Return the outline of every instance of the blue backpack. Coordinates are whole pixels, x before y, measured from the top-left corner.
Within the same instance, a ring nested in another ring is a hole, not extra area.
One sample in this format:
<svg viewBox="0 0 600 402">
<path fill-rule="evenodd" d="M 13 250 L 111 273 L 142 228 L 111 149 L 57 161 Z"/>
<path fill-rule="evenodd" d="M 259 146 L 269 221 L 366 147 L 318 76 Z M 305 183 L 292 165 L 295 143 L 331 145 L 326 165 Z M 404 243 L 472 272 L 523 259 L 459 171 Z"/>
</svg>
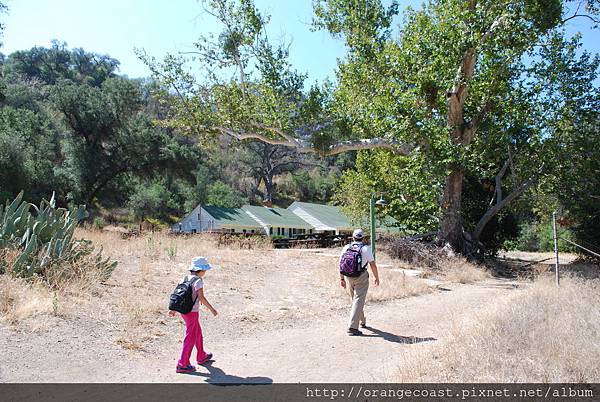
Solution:
<svg viewBox="0 0 600 402">
<path fill-rule="evenodd" d="M 366 263 L 363 267 L 362 262 L 362 258 L 361 251 L 363 244 L 361 243 L 353 242 L 344 253 L 341 258 L 340 263 L 340 274 L 349 277 L 357 277 L 361 275 L 366 269 Z"/>
</svg>

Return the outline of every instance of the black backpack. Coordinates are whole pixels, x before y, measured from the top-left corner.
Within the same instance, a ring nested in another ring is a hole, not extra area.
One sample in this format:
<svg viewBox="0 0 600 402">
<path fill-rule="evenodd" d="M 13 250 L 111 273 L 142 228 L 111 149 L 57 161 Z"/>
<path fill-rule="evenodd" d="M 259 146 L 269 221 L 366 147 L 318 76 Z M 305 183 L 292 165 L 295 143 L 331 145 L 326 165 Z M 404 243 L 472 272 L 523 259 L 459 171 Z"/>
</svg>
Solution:
<svg viewBox="0 0 600 402">
<path fill-rule="evenodd" d="M 190 313 L 197 299 L 192 299 L 193 291 L 193 284 L 198 278 L 197 277 L 190 279 L 186 277 L 183 282 L 179 283 L 176 287 L 172 294 L 170 295 L 169 310 L 175 311 L 184 314 Z"/>
</svg>

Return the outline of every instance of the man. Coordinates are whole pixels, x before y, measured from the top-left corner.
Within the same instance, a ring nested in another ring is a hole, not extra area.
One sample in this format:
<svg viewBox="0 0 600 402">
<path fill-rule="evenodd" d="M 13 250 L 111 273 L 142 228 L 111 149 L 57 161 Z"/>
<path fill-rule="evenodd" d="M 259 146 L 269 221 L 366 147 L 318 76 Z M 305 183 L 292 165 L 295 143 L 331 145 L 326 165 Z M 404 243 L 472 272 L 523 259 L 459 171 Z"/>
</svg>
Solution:
<svg viewBox="0 0 600 402">
<path fill-rule="evenodd" d="M 366 320 L 364 314 L 364 307 L 369 284 L 369 275 L 367 269 L 367 265 L 369 265 L 374 277 L 374 285 L 379 287 L 379 277 L 377 268 L 370 246 L 362 244 L 364 235 L 362 229 L 356 229 L 353 233 L 353 242 L 343 248 L 340 258 L 340 268 L 342 265 L 342 260 L 350 257 L 345 253 L 352 247 L 353 250 L 360 250 L 360 272 L 359 276 L 345 276 L 340 272 L 340 283 L 341 287 L 347 289 L 352 299 L 352 307 L 347 334 L 353 336 L 362 335 L 362 332 L 358 329 L 359 323 L 362 328 L 366 328 Z"/>
</svg>

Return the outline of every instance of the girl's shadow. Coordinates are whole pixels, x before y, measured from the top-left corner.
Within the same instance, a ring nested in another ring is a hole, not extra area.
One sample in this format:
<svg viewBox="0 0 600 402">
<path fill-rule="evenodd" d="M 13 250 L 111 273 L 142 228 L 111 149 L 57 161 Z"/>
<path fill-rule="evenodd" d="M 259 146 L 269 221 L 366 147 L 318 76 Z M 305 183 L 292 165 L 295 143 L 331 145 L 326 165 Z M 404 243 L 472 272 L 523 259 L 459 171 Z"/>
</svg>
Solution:
<svg viewBox="0 0 600 402">
<path fill-rule="evenodd" d="M 243 377 L 226 374 L 223 370 L 213 365 L 213 361 L 209 361 L 199 366 L 200 367 L 205 367 L 208 371 L 208 373 L 198 371 L 189 373 L 191 375 L 207 377 L 206 382 L 210 384 L 219 385 L 253 384 L 270 384 L 274 381 L 268 377 Z"/>
</svg>

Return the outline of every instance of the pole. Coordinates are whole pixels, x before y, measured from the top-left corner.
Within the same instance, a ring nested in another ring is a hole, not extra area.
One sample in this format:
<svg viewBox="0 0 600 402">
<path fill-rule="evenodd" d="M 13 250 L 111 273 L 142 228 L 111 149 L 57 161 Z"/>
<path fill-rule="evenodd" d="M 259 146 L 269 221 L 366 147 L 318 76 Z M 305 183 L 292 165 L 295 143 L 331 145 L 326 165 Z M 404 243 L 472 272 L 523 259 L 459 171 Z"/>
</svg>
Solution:
<svg viewBox="0 0 600 402">
<path fill-rule="evenodd" d="M 559 283 L 559 263 L 558 242 L 557 232 L 556 221 L 556 212 L 553 212 L 553 227 L 554 245 L 556 261 L 555 266 L 555 272 L 556 284 L 558 287 Z"/>
<path fill-rule="evenodd" d="M 374 260 L 375 258 L 376 249 L 375 242 L 376 244 L 375 222 L 375 203 L 374 194 L 372 194 L 370 200 L 370 233 L 371 249 Z"/>
</svg>

